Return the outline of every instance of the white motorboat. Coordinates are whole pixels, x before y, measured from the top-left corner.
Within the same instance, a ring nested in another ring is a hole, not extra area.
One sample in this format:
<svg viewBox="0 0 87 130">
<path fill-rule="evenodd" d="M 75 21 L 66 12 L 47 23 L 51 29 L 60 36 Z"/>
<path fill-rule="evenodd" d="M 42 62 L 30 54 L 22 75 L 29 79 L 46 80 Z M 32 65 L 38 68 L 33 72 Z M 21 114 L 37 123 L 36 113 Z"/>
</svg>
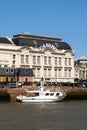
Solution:
<svg viewBox="0 0 87 130">
<path fill-rule="evenodd" d="M 66 94 L 67 93 L 62 92 L 58 91 L 60 92 L 52 92 L 48 90 L 45 89 L 42 84 L 44 83 L 42 83 L 38 90 L 36 90 L 30 91 L 26 89 L 24 90 L 28 93 L 25 95 L 21 95 L 17 96 L 17 101 L 28 103 L 29 102 L 54 102 L 61 101 L 65 98 Z"/>
<path fill-rule="evenodd" d="M 26 89 L 25 90 L 27 93 L 27 95 L 21 95 L 17 96 L 17 101 L 23 102 L 27 102 L 25 103 L 30 102 L 54 102 L 61 101 L 65 98 L 66 94 L 63 92 L 58 91 L 60 92 L 52 92 L 48 90 L 46 90 L 42 88 L 41 88 L 38 90 L 30 91 Z M 29 94 L 31 95 L 33 96 L 29 96 Z"/>
</svg>

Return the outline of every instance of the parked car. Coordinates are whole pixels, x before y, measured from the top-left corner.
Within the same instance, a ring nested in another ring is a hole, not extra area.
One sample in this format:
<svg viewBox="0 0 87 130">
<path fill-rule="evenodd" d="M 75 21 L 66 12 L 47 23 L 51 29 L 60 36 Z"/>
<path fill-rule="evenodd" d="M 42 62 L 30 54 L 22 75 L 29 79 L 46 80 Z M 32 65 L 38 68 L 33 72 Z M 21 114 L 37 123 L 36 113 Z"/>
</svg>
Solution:
<svg viewBox="0 0 87 130">
<path fill-rule="evenodd" d="M 82 85 L 83 88 L 86 88 L 87 87 L 87 83 L 85 82 L 83 82 Z"/>
<path fill-rule="evenodd" d="M 4 83 L 0 82 L 0 88 L 4 88 Z"/>
<path fill-rule="evenodd" d="M 18 87 L 22 87 L 22 82 L 16 82 L 16 86 Z"/>
<path fill-rule="evenodd" d="M 22 86 L 22 82 L 9 82 L 8 86 L 11 88 L 23 87 Z"/>
</svg>

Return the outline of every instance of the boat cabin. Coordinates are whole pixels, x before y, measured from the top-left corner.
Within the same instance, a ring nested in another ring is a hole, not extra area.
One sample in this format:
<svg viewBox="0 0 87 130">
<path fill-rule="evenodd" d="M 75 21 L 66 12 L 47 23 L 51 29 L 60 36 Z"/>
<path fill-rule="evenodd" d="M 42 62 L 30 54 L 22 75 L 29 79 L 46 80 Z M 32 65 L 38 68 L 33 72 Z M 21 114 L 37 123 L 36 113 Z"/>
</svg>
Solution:
<svg viewBox="0 0 87 130">
<path fill-rule="evenodd" d="M 59 96 L 60 93 L 52 92 L 44 92 L 38 93 L 40 92 L 36 92 L 35 95 L 36 96 Z"/>
</svg>

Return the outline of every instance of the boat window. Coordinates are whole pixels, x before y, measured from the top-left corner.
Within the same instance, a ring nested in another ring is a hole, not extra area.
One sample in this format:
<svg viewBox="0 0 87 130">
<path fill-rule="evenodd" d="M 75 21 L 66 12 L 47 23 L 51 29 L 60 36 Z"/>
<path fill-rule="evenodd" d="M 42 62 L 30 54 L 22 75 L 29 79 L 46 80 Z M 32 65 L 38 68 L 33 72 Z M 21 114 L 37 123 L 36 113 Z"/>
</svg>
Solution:
<svg viewBox="0 0 87 130">
<path fill-rule="evenodd" d="M 47 96 L 49 96 L 49 93 L 44 94 Z"/>
<path fill-rule="evenodd" d="M 54 94 L 55 93 L 50 93 L 50 96 L 53 96 Z"/>
<path fill-rule="evenodd" d="M 39 93 L 35 93 L 35 96 L 39 96 Z"/>
<path fill-rule="evenodd" d="M 56 93 L 56 96 L 59 96 L 59 93 Z"/>
</svg>

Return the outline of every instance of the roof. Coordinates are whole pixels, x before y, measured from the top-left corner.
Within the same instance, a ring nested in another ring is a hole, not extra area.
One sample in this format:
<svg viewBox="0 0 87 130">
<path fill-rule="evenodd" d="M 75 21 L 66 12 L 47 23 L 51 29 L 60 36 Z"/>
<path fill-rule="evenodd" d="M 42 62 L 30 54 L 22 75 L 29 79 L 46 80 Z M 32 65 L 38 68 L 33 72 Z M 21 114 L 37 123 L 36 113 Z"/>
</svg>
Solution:
<svg viewBox="0 0 87 130">
<path fill-rule="evenodd" d="M 11 38 L 6 37 L 8 36 L 4 37 L 0 37 L 0 43 L 7 44 L 9 44 L 10 46 L 10 44 L 18 46 L 24 46 L 33 47 L 37 48 L 35 47 L 39 48 L 41 46 L 48 44 L 50 44 L 57 48 L 59 50 L 63 50 L 61 49 L 68 50 L 72 50 L 71 46 L 67 43 L 61 40 L 63 39 L 59 38 L 45 36 L 34 35 L 27 33 L 20 33 L 22 34 L 13 35 L 13 37 Z"/>
<path fill-rule="evenodd" d="M 31 68 L 17 68 L 16 71 L 18 76 L 34 76 L 33 69 Z"/>
<path fill-rule="evenodd" d="M 14 44 L 12 40 L 10 39 L 12 38 L 4 37 L 0 37 L 0 43 L 9 44 Z"/>
<path fill-rule="evenodd" d="M 50 36 L 44 36 L 32 34 L 25 32 L 18 34 L 12 36 L 15 37 L 23 37 L 30 38 L 34 39 L 32 38 L 39 39 L 41 39 L 39 38 L 44 39 L 57 40 L 59 41 L 63 40 L 61 38 L 57 38 Z"/>
<path fill-rule="evenodd" d="M 28 34 L 17 34 L 19 35 L 14 35 L 12 39 L 13 42 L 18 46 L 24 46 L 35 47 L 39 48 L 39 47 L 48 43 L 49 43 L 55 46 L 57 49 L 62 50 L 62 49 L 67 50 L 72 50 L 71 46 L 67 43 L 62 41 L 62 39 L 58 38 L 50 37 L 46 37 L 34 35 Z"/>
<path fill-rule="evenodd" d="M 1 67 L 0 68 L 0 76 L 15 76 L 13 75 L 20 76 L 34 76 L 33 69 L 31 68 L 9 68 L 5 67 L 7 68 Z"/>
</svg>

